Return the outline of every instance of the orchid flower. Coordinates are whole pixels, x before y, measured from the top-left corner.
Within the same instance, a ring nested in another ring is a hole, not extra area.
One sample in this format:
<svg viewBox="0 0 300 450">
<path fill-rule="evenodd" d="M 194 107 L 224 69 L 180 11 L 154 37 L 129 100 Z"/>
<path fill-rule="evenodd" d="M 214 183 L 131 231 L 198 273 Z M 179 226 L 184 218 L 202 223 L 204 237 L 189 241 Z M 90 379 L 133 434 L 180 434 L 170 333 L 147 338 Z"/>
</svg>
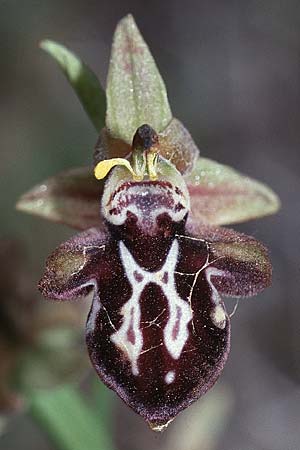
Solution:
<svg viewBox="0 0 300 450">
<path fill-rule="evenodd" d="M 118 394 L 124 402 L 147 421 L 153 430 L 163 430 L 177 414 L 208 391 L 217 380 L 227 359 L 230 346 L 230 319 L 222 297 L 248 297 L 260 292 L 271 283 L 271 266 L 266 248 L 254 238 L 219 226 L 240 222 L 274 213 L 279 207 L 278 197 L 264 184 L 242 175 L 231 168 L 199 156 L 199 151 L 190 134 L 180 121 L 172 116 L 165 86 L 153 58 L 132 17 L 128 15 L 118 23 L 114 36 L 105 96 L 96 77 L 89 68 L 65 48 L 51 41 L 43 41 L 42 46 L 59 63 L 80 99 L 91 120 L 100 134 L 94 153 L 94 167 L 73 169 L 45 181 L 22 196 L 18 203 L 18 209 L 82 230 L 79 234 L 59 246 L 49 258 L 39 288 L 45 297 L 61 301 L 71 301 L 93 292 L 93 300 L 86 326 L 86 342 L 91 361 L 100 379 Z M 103 105 L 106 97 L 106 117 Z"/>
</svg>

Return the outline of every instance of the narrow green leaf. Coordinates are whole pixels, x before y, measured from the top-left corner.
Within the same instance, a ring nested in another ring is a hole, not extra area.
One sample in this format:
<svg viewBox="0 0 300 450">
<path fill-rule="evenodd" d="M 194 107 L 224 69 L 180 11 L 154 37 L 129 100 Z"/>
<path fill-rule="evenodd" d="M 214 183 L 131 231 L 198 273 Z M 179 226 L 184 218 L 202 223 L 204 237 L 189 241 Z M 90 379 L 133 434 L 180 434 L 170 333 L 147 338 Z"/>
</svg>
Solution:
<svg viewBox="0 0 300 450">
<path fill-rule="evenodd" d="M 92 70 L 78 58 L 75 54 L 71 52 L 65 47 L 51 40 L 45 40 L 41 42 L 40 47 L 53 57 L 63 71 L 68 80 L 74 89 L 82 105 L 96 129 L 99 132 L 105 124 L 105 116 L 106 104 L 105 93 L 98 79 Z"/>
<path fill-rule="evenodd" d="M 113 450 L 113 445 L 108 432 L 99 419 L 97 412 L 90 407 L 88 405 L 77 390 L 71 386 L 67 385 L 58 389 L 34 393 L 31 398 L 30 413 L 40 425 L 47 433 L 60 450 Z"/>
<path fill-rule="evenodd" d="M 280 208 L 280 202 L 276 194 L 268 187 L 262 183 L 241 174 L 230 167 L 205 158 L 199 158 L 191 174 L 185 178 L 191 198 L 191 214 L 194 221 L 204 222 L 213 225 L 223 225 L 241 222 L 275 213 Z"/>
<path fill-rule="evenodd" d="M 112 430 L 112 419 L 114 406 L 115 396 L 114 392 L 108 388 L 99 380 L 98 376 L 94 376 L 91 383 L 91 394 L 93 397 L 95 409 L 99 412 L 99 417 L 101 418 L 102 422 L 106 427 L 108 431 Z"/>
<path fill-rule="evenodd" d="M 131 15 L 127 15 L 118 23 L 114 36 L 107 83 L 107 107 L 106 124 L 112 136 L 130 144 L 137 128 L 146 122 L 158 132 L 163 131 L 173 117 L 169 105 L 165 86 L 154 60 Z"/>
</svg>

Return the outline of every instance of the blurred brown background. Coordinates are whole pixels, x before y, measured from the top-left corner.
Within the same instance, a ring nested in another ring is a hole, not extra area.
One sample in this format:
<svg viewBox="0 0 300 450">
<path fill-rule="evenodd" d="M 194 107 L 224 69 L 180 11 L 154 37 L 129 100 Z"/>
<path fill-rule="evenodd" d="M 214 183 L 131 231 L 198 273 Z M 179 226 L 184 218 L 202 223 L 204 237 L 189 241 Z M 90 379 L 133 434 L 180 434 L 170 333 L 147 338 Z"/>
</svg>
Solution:
<svg viewBox="0 0 300 450">
<path fill-rule="evenodd" d="M 280 196 L 283 206 L 279 215 L 235 227 L 255 236 L 269 247 L 274 265 L 274 285 L 259 297 L 242 301 L 232 321 L 232 351 L 221 379 L 233 398 L 232 410 L 216 450 L 300 450 L 300 301 L 300 249 L 299 243 L 300 221 L 300 157 L 300 0 L 215 1 L 141 1 L 1 0 L 0 5 L 0 46 L 1 64 L 0 81 L 1 173 L 0 180 L 1 202 L 1 237 L 23 238 L 29 255 L 29 266 L 34 278 L 39 279 L 44 260 L 53 247 L 72 234 L 72 230 L 18 213 L 13 208 L 18 196 L 34 184 L 63 169 L 88 163 L 97 137 L 73 92 L 53 62 L 37 48 L 40 39 L 51 38 L 63 43 L 83 57 L 94 69 L 104 85 L 112 35 L 117 21 L 129 11 L 133 14 L 158 64 L 167 86 L 173 112 L 188 128 L 205 156 L 233 166 L 237 169 L 269 184 Z M 30 424 L 19 419 L 16 424 L 22 439 L 22 450 L 50 449 L 40 436 L 34 445 L 34 436 L 39 432 Z M 0 439 L 0 450 L 21 448 L 13 428 Z M 122 450 L 136 432 L 133 418 L 131 427 L 119 441 Z M 160 437 L 150 437 L 144 440 L 144 448 L 160 448 Z M 187 438 L 185 450 L 197 450 L 197 446 L 191 447 Z M 229 300 L 229 310 L 235 305 Z M 131 450 L 143 447 L 131 445 Z M 189 425 L 187 420 L 186 431 L 188 437 Z"/>
</svg>

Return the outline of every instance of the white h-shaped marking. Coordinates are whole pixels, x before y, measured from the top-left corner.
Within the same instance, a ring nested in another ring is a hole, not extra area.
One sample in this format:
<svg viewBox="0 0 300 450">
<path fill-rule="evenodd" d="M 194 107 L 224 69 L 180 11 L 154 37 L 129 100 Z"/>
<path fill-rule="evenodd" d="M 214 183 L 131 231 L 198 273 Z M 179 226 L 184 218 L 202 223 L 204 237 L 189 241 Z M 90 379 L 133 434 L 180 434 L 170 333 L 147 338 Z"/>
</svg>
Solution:
<svg viewBox="0 0 300 450">
<path fill-rule="evenodd" d="M 121 260 L 127 277 L 132 289 L 132 294 L 130 298 L 123 306 L 121 310 L 123 317 L 123 322 L 119 330 L 111 335 L 112 342 L 122 350 L 131 362 L 132 372 L 135 376 L 139 374 L 138 365 L 138 359 L 141 353 L 143 345 L 143 335 L 140 326 L 141 310 L 139 302 L 142 292 L 147 284 L 154 283 L 158 285 L 162 290 L 168 302 L 169 314 L 169 318 L 164 330 L 164 344 L 173 359 L 178 359 L 189 336 L 189 332 L 187 326 L 192 318 L 192 314 L 189 303 L 180 298 L 176 290 L 174 273 L 177 262 L 179 246 L 178 241 L 175 239 L 172 244 L 163 267 L 159 270 L 155 272 L 150 272 L 139 266 L 123 242 L 119 243 Z"/>
</svg>

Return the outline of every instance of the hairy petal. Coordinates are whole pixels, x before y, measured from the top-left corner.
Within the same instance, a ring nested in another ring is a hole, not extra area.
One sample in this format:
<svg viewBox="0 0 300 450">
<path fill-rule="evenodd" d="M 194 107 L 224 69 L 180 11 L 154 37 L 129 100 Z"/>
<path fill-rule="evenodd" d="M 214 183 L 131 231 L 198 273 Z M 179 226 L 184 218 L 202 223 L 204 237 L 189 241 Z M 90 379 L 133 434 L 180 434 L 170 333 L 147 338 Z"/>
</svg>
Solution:
<svg viewBox="0 0 300 450">
<path fill-rule="evenodd" d="M 174 117 L 169 124 L 159 135 L 159 154 L 173 164 L 181 174 L 186 175 L 191 172 L 199 155 L 199 151 L 189 132 L 179 120 Z M 100 160 L 118 157 L 125 157 L 129 155 L 131 151 L 131 146 L 120 139 L 112 136 L 107 128 L 104 128 L 101 132 L 95 147 L 94 156 L 94 162 L 95 166 Z"/>
<path fill-rule="evenodd" d="M 36 186 L 21 196 L 16 205 L 18 210 L 42 217 L 48 220 L 68 225 L 77 229 L 83 230 L 94 226 L 103 227 L 102 220 L 100 216 L 100 201 L 103 190 L 104 182 L 95 180 L 92 167 L 71 169 L 61 173 L 46 180 L 42 183 Z"/>
<path fill-rule="evenodd" d="M 179 120 L 175 118 L 173 118 L 169 125 L 165 128 L 159 136 L 160 150 L 160 154 L 174 164 L 181 174 L 187 174 L 191 172 L 199 155 L 199 151 L 189 132 Z"/>
<path fill-rule="evenodd" d="M 39 289 L 44 296 L 50 299 L 57 300 L 73 300 L 79 297 L 87 295 L 95 285 L 98 274 L 95 273 L 94 261 L 98 261 L 105 249 L 107 242 L 106 234 L 96 228 L 92 228 L 73 237 L 61 245 L 51 254 L 46 263 L 45 273 L 39 283 Z M 100 265 L 96 270 L 101 270 Z"/>
<path fill-rule="evenodd" d="M 128 144 L 121 139 L 113 137 L 107 128 L 103 128 L 100 134 L 95 147 L 93 156 L 94 160 L 94 165 L 96 166 L 98 162 L 103 161 L 101 160 L 119 157 L 124 158 L 130 154 L 131 150 L 131 145 Z"/>
<path fill-rule="evenodd" d="M 83 107 L 98 132 L 104 126 L 105 120 L 106 100 L 105 93 L 100 84 L 99 80 L 91 69 L 79 59 L 76 55 L 60 44 L 50 40 L 45 40 L 41 42 L 40 47 L 53 57 L 53 58 L 61 68 L 77 95 Z"/>
<path fill-rule="evenodd" d="M 201 226 L 190 223 L 189 230 L 194 236 L 207 241 L 210 249 L 210 260 L 213 267 L 220 270 L 220 274 L 214 276 L 214 283 L 218 291 L 224 296 L 241 297 L 246 297 L 256 295 L 271 284 L 272 272 L 272 268 L 266 247 L 258 241 L 252 237 L 235 231 L 231 229 L 207 226 L 201 225 Z"/>
<path fill-rule="evenodd" d="M 114 248 L 112 243 L 106 249 L 107 255 L 103 255 L 102 264 L 106 265 L 106 261 L 112 261 L 111 270 L 106 272 L 106 276 L 98 279 L 92 307 L 87 323 L 87 344 L 91 360 L 100 378 L 122 398 L 130 407 L 147 421 L 153 429 L 161 431 L 177 414 L 206 392 L 217 380 L 225 363 L 229 351 L 230 323 L 221 298 L 217 295 L 211 279 L 205 268 L 208 255 L 207 245 L 202 241 L 190 239 L 171 239 L 157 238 L 147 242 L 141 236 L 130 242 L 120 242 Z"/>
<path fill-rule="evenodd" d="M 226 166 L 205 158 L 199 158 L 191 174 L 186 179 L 191 198 L 191 213 L 194 219 L 212 225 L 222 225 L 241 222 L 275 213 L 279 209 L 280 203 L 278 198 L 271 189 L 259 182 L 250 178 L 240 174 L 230 167 Z"/>
<path fill-rule="evenodd" d="M 152 56 L 138 29 L 132 16 L 128 15 L 119 22 L 114 35 L 107 84 L 107 106 L 106 125 L 113 137 L 131 144 L 134 133 L 143 124 L 147 123 L 158 132 L 162 131 L 172 119 L 170 107 L 168 102 L 166 88 Z"/>
</svg>

